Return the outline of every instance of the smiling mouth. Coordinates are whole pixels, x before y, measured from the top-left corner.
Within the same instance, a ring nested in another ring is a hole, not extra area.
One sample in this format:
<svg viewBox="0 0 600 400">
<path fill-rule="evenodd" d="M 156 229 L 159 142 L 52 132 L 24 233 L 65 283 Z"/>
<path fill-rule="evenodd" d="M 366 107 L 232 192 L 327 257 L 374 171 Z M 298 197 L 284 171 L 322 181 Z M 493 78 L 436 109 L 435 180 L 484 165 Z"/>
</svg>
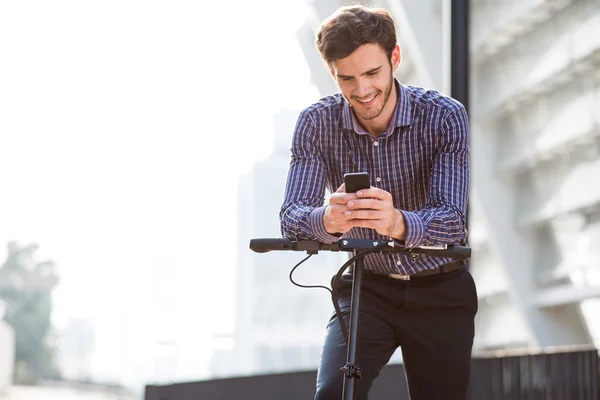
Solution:
<svg viewBox="0 0 600 400">
<path fill-rule="evenodd" d="M 378 93 L 363 99 L 360 99 L 356 98 L 356 101 L 360 104 L 364 106 L 369 106 L 373 104 L 375 100 L 378 95 Z"/>
</svg>

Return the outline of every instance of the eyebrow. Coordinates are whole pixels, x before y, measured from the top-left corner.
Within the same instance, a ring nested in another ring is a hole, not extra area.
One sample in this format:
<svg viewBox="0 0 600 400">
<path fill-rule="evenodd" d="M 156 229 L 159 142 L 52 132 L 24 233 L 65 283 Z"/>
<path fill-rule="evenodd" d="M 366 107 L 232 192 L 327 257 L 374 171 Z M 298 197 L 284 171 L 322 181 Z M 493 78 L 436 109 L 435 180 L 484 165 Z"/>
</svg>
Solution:
<svg viewBox="0 0 600 400">
<path fill-rule="evenodd" d="M 377 71 L 382 68 L 382 65 L 380 65 L 365 72 L 361 74 L 361 76 L 366 74 L 373 73 Z M 352 76 L 348 76 L 339 74 L 337 74 L 337 77 L 340 78 L 352 78 Z"/>
</svg>

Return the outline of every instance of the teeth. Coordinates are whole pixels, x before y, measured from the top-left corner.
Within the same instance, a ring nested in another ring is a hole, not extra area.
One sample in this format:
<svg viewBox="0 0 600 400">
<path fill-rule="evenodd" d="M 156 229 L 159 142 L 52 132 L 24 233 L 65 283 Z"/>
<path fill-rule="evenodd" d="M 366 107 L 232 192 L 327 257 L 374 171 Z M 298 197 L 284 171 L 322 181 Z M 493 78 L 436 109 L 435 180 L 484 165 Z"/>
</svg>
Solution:
<svg viewBox="0 0 600 400">
<path fill-rule="evenodd" d="M 363 103 L 367 103 L 373 100 L 375 96 L 375 95 L 367 99 L 363 100 L 356 99 L 360 102 Z"/>
</svg>

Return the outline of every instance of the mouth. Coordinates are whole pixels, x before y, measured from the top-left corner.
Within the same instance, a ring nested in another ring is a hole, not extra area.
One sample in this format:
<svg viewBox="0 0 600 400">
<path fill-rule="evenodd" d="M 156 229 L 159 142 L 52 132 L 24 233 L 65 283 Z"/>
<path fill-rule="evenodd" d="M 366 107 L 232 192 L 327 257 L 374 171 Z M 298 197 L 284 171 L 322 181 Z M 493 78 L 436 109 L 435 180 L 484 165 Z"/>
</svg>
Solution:
<svg viewBox="0 0 600 400">
<path fill-rule="evenodd" d="M 354 99 L 361 105 L 367 107 L 373 105 L 379 93 L 376 93 L 376 94 L 366 97 L 362 99 L 356 98 Z"/>
</svg>

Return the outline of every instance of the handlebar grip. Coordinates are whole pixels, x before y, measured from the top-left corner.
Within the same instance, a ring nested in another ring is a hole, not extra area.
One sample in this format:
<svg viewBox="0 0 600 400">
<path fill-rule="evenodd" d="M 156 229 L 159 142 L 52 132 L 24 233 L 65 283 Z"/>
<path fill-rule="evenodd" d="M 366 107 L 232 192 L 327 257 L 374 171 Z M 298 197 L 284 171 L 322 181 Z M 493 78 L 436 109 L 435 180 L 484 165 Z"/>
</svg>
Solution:
<svg viewBox="0 0 600 400">
<path fill-rule="evenodd" d="M 258 239 L 251 239 L 250 244 L 250 249 L 258 253 L 263 253 L 271 251 L 284 250 L 292 250 L 292 240 L 285 238 L 260 238 Z"/>
<path fill-rule="evenodd" d="M 423 247 L 421 248 L 417 247 L 416 250 L 420 253 L 432 256 L 439 257 L 446 257 L 451 258 L 457 261 L 461 261 L 469 259 L 471 256 L 471 249 L 470 247 L 454 245 L 449 245 L 445 248 L 439 249 Z"/>
<path fill-rule="evenodd" d="M 470 258 L 472 253 L 470 247 L 462 246 L 452 246 L 448 248 L 448 250 L 451 258 L 453 258 L 457 260 L 466 260 Z"/>
</svg>

